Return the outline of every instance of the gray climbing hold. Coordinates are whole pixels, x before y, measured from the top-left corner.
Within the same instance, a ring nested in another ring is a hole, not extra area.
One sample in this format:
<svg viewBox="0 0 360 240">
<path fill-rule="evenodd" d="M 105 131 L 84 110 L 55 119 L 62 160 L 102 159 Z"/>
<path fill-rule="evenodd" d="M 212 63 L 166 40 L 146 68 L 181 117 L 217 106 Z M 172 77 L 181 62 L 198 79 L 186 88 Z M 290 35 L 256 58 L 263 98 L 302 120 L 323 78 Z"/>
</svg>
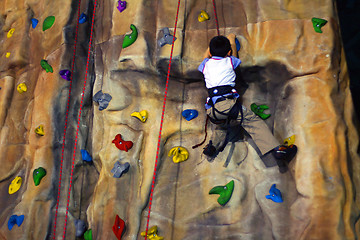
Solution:
<svg viewBox="0 0 360 240">
<path fill-rule="evenodd" d="M 171 45 L 173 40 L 173 36 L 169 34 L 171 33 L 170 32 L 168 28 L 167 27 L 162 29 L 163 35 L 163 37 L 158 40 L 158 43 L 160 47 L 162 47 L 166 44 L 167 44 Z M 176 36 L 174 40 L 174 41 L 176 40 Z"/>
<path fill-rule="evenodd" d="M 76 237 L 81 237 L 84 233 L 86 229 L 86 225 L 85 222 L 79 219 L 76 219 L 75 221 Z"/>
<path fill-rule="evenodd" d="M 99 110 L 101 111 L 107 108 L 109 104 L 110 100 L 111 102 L 112 96 L 110 94 L 104 93 L 100 90 L 93 96 L 93 101 L 97 102 L 99 105 Z"/>
<path fill-rule="evenodd" d="M 130 167 L 130 164 L 127 162 L 123 164 L 121 164 L 118 160 L 114 165 L 113 170 L 112 168 L 111 173 L 113 173 L 113 177 L 118 178 L 119 178 L 125 173 L 127 173 Z"/>
</svg>

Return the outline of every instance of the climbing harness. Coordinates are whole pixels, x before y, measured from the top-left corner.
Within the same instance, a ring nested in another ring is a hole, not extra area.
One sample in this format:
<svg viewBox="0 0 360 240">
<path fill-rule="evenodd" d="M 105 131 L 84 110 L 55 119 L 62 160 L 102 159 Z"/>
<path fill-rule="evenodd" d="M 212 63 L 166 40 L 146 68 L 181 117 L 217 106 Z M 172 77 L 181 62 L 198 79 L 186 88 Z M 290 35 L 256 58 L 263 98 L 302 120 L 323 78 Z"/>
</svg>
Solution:
<svg viewBox="0 0 360 240">
<path fill-rule="evenodd" d="M 174 31 L 172 43 L 171 50 L 168 67 L 166 83 L 164 96 L 163 103 L 162 113 L 161 117 L 159 134 L 158 136 L 158 140 L 156 156 L 153 174 L 153 176 L 150 195 L 149 202 L 148 212 L 146 228 L 145 235 L 145 240 L 147 239 L 148 234 L 150 217 L 152 202 L 154 189 L 157 170 L 157 167 L 160 150 L 161 140 L 161 136 L 163 124 L 165 109 L 169 82 L 171 66 L 173 51 L 176 32 L 177 26 L 178 17 L 180 5 L 180 0 L 178 0 L 177 12 L 176 15 Z"/>
</svg>

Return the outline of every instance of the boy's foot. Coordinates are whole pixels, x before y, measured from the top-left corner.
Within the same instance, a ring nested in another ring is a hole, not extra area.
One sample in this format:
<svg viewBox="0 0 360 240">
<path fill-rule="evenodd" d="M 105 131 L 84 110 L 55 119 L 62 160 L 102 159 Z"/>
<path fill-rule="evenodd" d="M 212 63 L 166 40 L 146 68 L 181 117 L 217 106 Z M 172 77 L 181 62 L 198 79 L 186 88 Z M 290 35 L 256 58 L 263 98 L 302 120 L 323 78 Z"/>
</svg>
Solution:
<svg viewBox="0 0 360 240">
<path fill-rule="evenodd" d="M 209 157 L 215 157 L 216 155 L 216 148 L 212 145 L 212 141 L 210 140 L 208 145 L 206 145 L 204 149 L 203 154 Z"/>
<path fill-rule="evenodd" d="M 296 145 L 284 146 L 286 145 L 281 145 L 275 148 L 273 153 L 275 158 L 279 160 L 281 160 L 287 163 L 289 163 L 295 156 L 297 152 L 297 148 Z"/>
</svg>

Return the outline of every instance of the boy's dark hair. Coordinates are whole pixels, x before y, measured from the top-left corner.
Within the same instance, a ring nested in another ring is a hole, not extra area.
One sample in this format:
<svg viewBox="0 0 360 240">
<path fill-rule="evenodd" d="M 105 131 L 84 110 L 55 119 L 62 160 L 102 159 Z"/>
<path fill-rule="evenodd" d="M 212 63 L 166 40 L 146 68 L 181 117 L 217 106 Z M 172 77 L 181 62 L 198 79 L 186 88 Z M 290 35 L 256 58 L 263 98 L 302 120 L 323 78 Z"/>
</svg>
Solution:
<svg viewBox="0 0 360 240">
<path fill-rule="evenodd" d="M 210 51 L 210 52 L 212 56 L 225 57 L 230 50 L 231 50 L 231 46 L 230 42 L 226 37 L 222 36 L 217 36 L 213 38 L 212 38 L 209 45 Z"/>
</svg>

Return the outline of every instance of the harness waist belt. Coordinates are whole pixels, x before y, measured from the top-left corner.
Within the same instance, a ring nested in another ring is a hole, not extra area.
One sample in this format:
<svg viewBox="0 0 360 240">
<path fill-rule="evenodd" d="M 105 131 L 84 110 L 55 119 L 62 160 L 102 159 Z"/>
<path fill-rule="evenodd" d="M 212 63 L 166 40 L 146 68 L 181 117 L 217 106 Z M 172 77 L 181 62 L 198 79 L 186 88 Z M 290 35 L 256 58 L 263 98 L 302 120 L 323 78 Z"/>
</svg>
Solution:
<svg viewBox="0 0 360 240">
<path fill-rule="evenodd" d="M 221 96 L 227 94 L 232 93 L 232 91 L 233 87 L 229 85 L 223 85 L 225 86 L 220 86 L 208 89 L 208 93 L 210 98 L 214 97 L 215 96 Z"/>
</svg>

